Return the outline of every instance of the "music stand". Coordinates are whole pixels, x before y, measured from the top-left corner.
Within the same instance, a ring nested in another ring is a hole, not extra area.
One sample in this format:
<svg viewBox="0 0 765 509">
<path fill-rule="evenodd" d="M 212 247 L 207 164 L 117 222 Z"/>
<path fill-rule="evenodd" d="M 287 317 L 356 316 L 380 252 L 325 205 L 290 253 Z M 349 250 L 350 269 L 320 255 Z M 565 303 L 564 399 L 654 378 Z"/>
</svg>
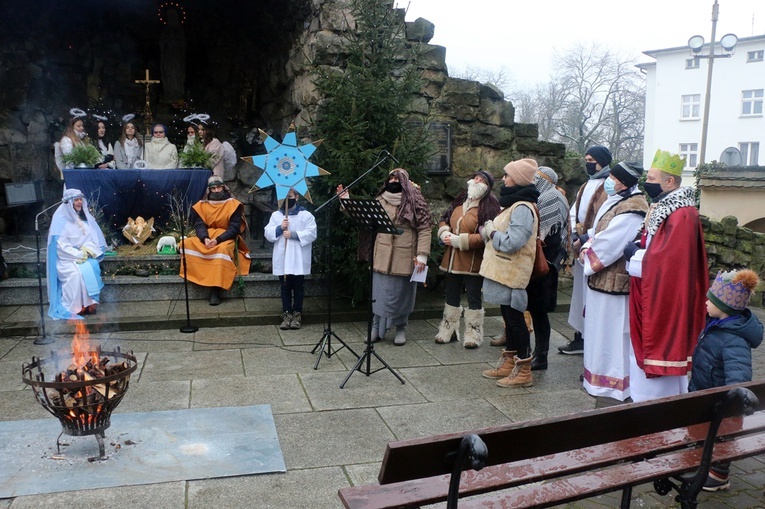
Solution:
<svg viewBox="0 0 765 509">
<path fill-rule="evenodd" d="M 404 379 L 398 374 L 375 352 L 372 340 L 373 305 L 373 289 L 374 245 L 378 233 L 384 233 L 397 235 L 403 233 L 397 229 L 384 209 L 381 203 L 374 199 L 368 200 L 343 199 L 342 203 L 347 213 L 356 223 L 359 229 L 372 232 L 372 247 L 370 255 L 369 282 L 369 304 L 366 347 L 364 352 L 350 371 L 340 386 L 342 389 L 353 373 L 357 370 L 368 376 L 376 372 L 387 368 L 404 385 Z M 372 356 L 378 359 L 384 366 L 373 370 L 371 368 L 371 360 Z M 366 359 L 366 370 L 360 368 Z"/>
</svg>

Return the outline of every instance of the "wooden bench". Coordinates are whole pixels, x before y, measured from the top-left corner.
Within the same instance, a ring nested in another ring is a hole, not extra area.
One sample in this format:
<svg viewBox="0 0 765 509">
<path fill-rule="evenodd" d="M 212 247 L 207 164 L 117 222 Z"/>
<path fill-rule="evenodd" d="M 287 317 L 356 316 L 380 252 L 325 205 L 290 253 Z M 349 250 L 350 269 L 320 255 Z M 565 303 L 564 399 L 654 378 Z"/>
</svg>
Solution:
<svg viewBox="0 0 765 509">
<path fill-rule="evenodd" d="M 387 446 L 377 483 L 339 489 L 339 495 L 346 509 L 414 508 L 447 501 L 447 509 L 462 508 L 502 509 L 552 506 L 622 490 L 621 508 L 629 508 L 633 486 L 653 482 L 657 492 L 664 495 L 674 489 L 682 508 L 695 508 L 697 496 L 707 478 L 711 461 L 732 461 L 765 452 L 765 380 L 640 403 L 628 404 L 563 416 L 482 429 L 470 434 L 450 434 L 391 442 Z"/>
</svg>

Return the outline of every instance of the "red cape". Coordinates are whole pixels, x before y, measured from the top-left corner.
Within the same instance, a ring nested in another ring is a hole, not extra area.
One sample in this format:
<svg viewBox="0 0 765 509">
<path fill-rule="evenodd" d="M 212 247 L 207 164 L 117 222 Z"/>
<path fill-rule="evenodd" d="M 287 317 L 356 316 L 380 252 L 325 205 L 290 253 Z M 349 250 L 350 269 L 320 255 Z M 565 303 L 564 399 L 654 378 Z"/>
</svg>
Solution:
<svg viewBox="0 0 765 509">
<path fill-rule="evenodd" d="M 667 375 L 679 376 L 686 375 L 691 370 L 691 358 L 699 335 L 704 326 L 706 294 L 708 287 L 708 270 L 704 239 L 697 209 L 693 207 L 683 207 L 676 210 L 665 219 L 652 239 L 643 259 L 642 278 L 631 277 L 630 300 L 630 334 L 638 366 L 643 369 L 648 377 Z"/>
</svg>

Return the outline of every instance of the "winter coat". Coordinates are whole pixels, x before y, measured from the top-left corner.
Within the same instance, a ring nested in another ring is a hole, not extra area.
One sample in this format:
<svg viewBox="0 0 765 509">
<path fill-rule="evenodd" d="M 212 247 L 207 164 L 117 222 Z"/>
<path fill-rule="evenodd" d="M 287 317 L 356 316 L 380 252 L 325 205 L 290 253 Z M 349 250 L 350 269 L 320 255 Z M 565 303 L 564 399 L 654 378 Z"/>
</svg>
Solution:
<svg viewBox="0 0 765 509">
<path fill-rule="evenodd" d="M 478 275 L 483 257 L 485 244 L 478 230 L 478 201 L 474 201 L 465 213 L 464 211 L 465 203 L 455 208 L 451 215 L 449 224 L 439 223 L 439 234 L 443 229 L 448 227 L 452 233 L 452 246 L 446 246 L 440 269 L 449 273 Z"/>
<path fill-rule="evenodd" d="M 381 197 L 377 197 L 381 204 L 398 229 L 403 230 L 403 234 L 397 235 L 382 233 L 377 235 L 374 247 L 374 271 L 384 274 L 399 276 L 410 276 L 414 269 L 414 259 L 419 255 L 430 256 L 431 231 L 429 226 L 421 227 L 418 231 L 408 221 L 404 223 L 399 223 L 395 220 L 399 208 L 389 203 Z"/>
<path fill-rule="evenodd" d="M 763 340 L 763 324 L 746 308 L 741 316 L 711 325 L 711 319 L 707 318 L 707 325 L 701 333 L 693 355 L 691 378 L 689 384 L 689 392 L 751 381 L 752 377 L 752 349 L 758 347 Z"/>
</svg>

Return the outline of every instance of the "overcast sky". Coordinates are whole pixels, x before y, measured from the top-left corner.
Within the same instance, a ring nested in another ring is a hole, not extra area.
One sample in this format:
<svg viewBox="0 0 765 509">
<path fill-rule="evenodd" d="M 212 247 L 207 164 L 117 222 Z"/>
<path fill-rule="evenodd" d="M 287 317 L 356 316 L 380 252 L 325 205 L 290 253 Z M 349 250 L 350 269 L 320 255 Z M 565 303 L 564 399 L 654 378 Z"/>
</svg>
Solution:
<svg viewBox="0 0 765 509">
<path fill-rule="evenodd" d="M 714 0 L 396 0 L 396 7 L 408 9 L 406 21 L 422 17 L 435 24 L 435 35 L 430 43 L 447 47 L 446 58 L 450 71 L 470 65 L 490 69 L 506 68 L 511 73 L 515 87 L 522 87 L 547 80 L 551 72 L 551 62 L 555 51 L 562 52 L 574 43 L 594 41 L 634 56 L 639 62 L 652 61 L 642 51 L 686 45 L 692 35 L 700 34 L 709 43 L 712 27 L 711 16 Z M 716 39 L 729 32 L 735 33 L 739 38 L 765 34 L 765 0 L 718 0 L 719 10 Z"/>
</svg>

